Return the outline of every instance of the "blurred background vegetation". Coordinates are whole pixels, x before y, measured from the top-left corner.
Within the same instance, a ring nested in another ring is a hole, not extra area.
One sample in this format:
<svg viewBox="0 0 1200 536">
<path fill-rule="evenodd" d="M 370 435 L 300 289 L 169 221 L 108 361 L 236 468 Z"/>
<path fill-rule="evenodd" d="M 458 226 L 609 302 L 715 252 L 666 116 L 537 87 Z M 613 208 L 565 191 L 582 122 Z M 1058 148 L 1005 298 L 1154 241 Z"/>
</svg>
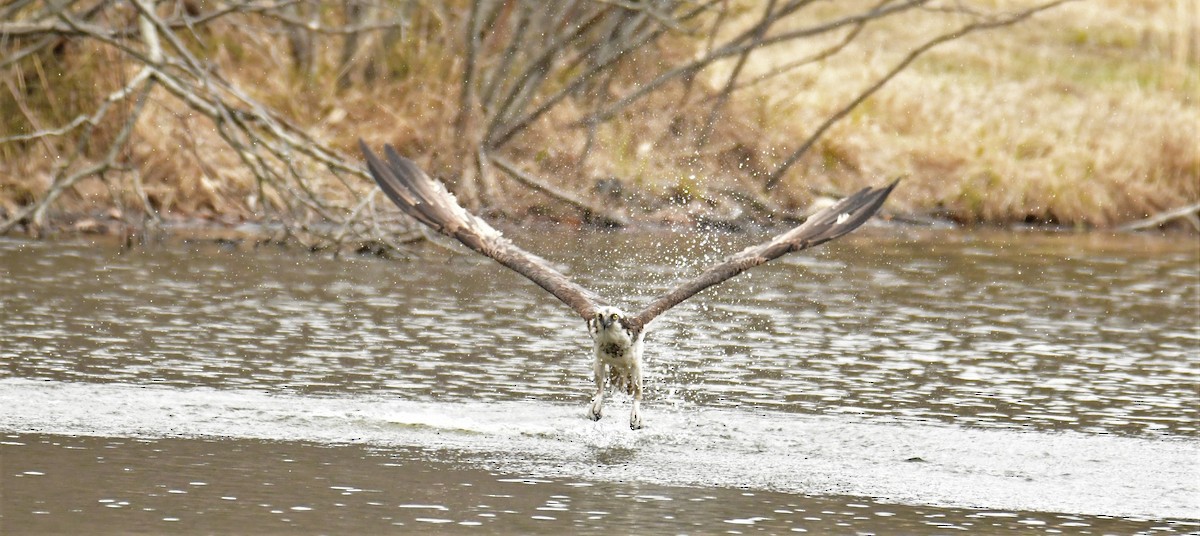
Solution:
<svg viewBox="0 0 1200 536">
<path fill-rule="evenodd" d="M 357 139 L 377 148 L 388 142 L 448 183 L 465 204 L 492 217 L 627 224 L 632 222 L 707 223 L 733 228 L 788 220 L 831 198 L 898 177 L 906 178 L 884 211 L 896 219 L 1101 228 L 1172 226 L 1200 231 L 1200 29 L 1194 0 L 967 1 L 661 0 L 460 0 L 222 1 L 188 0 L 6 0 L 0 17 L 0 232 L 131 231 L 203 223 L 265 225 L 310 245 L 396 238 L 408 224 L 386 204 L 362 170 Z"/>
</svg>

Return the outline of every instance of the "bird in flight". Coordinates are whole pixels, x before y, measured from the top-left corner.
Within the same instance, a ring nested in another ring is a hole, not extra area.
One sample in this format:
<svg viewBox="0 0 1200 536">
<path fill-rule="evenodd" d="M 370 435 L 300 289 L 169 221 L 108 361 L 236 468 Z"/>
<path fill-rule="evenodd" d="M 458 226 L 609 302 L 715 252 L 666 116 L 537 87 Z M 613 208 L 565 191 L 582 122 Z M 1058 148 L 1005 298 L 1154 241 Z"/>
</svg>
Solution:
<svg viewBox="0 0 1200 536">
<path fill-rule="evenodd" d="M 441 183 L 432 179 L 410 160 L 399 155 L 391 145 L 385 145 L 385 160 L 381 159 L 360 139 L 370 173 L 385 194 L 408 216 L 492 259 L 529 279 L 562 301 L 584 320 L 593 341 L 593 372 L 596 389 L 586 413 L 593 420 L 600 420 L 607 384 L 633 396 L 630 427 L 639 430 L 644 424 L 639 410 L 643 391 L 643 342 L 647 325 L 660 314 L 705 289 L 785 254 L 813 247 L 852 232 L 875 214 L 899 181 L 883 187 L 864 189 L 810 216 L 804 223 L 761 244 L 749 247 L 730 256 L 654 299 L 640 312 L 631 314 L 611 305 L 594 293 L 573 282 L 546 261 L 519 248 L 484 220 L 464 209 Z"/>
</svg>

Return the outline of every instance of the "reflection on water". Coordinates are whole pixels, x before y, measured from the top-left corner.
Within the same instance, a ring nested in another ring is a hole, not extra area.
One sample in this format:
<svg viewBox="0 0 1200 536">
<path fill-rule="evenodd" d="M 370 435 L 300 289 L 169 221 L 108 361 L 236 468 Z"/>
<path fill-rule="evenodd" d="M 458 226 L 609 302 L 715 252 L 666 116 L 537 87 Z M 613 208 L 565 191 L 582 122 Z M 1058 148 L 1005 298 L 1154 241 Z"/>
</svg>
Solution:
<svg viewBox="0 0 1200 536">
<path fill-rule="evenodd" d="M 1176 533 L 1200 528 L 1200 523 L 971 509 L 912 507 L 859 498 L 834 496 L 815 497 L 736 488 L 693 488 L 555 479 L 478 468 L 476 462 L 457 462 L 454 453 L 393 449 L 384 451 L 358 446 L 228 440 L 155 440 L 24 435 L 0 436 L 0 452 L 4 460 L 4 524 L 15 534 L 69 533 L 85 525 L 90 532 L 208 533 L 277 532 L 378 533 L 403 528 L 404 533 L 651 533 L 810 533 L 819 534 L 976 533 L 1011 533 L 1014 528 L 1037 533 L 1105 534 Z"/>
<path fill-rule="evenodd" d="M 1200 375 L 1200 281 L 1197 248 L 1148 238 L 893 232 L 880 236 L 854 236 L 808 255 L 786 257 L 684 303 L 655 321 L 648 335 L 650 407 L 678 402 L 828 415 L 840 413 L 977 426 L 1149 436 L 1200 437 L 1196 390 Z M 590 379 L 587 335 L 568 309 L 530 283 L 484 259 L 431 249 L 423 261 L 393 262 L 370 259 L 333 260 L 289 252 L 162 249 L 126 253 L 63 244 L 0 241 L 0 337 L 1 377 L 293 390 L 316 394 L 385 393 L 412 400 L 540 399 L 584 403 Z M 630 310 L 701 264 L 754 239 L 745 236 L 588 234 L 535 234 L 521 243 L 571 267 L 571 274 L 608 297 L 632 296 Z"/>
</svg>

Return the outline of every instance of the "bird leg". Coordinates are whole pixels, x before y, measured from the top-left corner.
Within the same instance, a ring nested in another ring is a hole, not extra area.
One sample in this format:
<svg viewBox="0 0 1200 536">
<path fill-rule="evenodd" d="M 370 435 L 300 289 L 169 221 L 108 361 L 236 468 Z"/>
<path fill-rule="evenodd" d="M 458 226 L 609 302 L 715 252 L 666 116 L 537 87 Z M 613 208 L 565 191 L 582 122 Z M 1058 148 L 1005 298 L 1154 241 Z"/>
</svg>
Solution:
<svg viewBox="0 0 1200 536">
<path fill-rule="evenodd" d="M 641 402 L 643 395 L 643 389 L 642 372 L 638 362 L 633 368 L 630 375 L 631 390 L 633 395 L 632 408 L 630 418 L 630 426 L 632 430 L 637 430 L 643 427 L 642 419 L 639 412 Z"/>
<path fill-rule="evenodd" d="M 602 409 L 604 398 L 606 376 L 604 373 L 604 364 L 597 358 L 594 364 L 594 378 L 596 386 L 596 391 L 592 399 L 589 409 L 588 416 L 593 420 L 598 421 L 602 416 Z"/>
</svg>

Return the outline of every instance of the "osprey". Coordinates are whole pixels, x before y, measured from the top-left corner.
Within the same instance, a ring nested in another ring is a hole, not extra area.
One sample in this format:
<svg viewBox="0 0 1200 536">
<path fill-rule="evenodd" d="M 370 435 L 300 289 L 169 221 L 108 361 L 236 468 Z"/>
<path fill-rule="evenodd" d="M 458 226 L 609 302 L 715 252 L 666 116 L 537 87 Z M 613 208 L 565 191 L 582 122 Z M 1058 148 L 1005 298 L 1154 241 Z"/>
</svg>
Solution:
<svg viewBox="0 0 1200 536">
<path fill-rule="evenodd" d="M 898 182 L 879 188 L 866 188 L 812 215 L 804 223 L 761 244 L 744 249 L 654 299 L 640 312 L 631 314 L 609 305 L 597 295 L 573 282 L 542 259 L 515 246 L 484 220 L 466 211 L 442 184 L 432 179 L 413 162 L 399 155 L 391 145 L 385 145 L 385 163 L 360 140 L 360 146 L 366 158 L 369 171 L 382 190 L 405 214 L 530 279 L 574 310 L 585 321 L 593 342 L 593 372 L 596 389 L 586 414 L 593 420 L 600 420 L 607 383 L 632 395 L 631 428 L 638 429 L 643 425 L 639 410 L 643 392 L 642 359 L 645 330 L 648 323 L 662 313 L 702 290 L 731 278 L 746 270 L 791 252 L 807 249 L 849 233 L 865 222 L 879 209 Z"/>
</svg>

